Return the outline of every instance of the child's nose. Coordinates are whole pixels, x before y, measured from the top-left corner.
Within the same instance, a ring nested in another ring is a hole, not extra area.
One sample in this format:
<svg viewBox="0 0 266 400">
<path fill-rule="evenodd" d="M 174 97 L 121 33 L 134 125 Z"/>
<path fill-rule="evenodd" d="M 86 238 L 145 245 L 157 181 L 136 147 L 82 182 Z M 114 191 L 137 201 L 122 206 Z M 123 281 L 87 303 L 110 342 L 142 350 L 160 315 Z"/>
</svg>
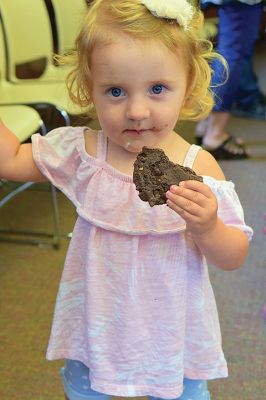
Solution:
<svg viewBox="0 0 266 400">
<path fill-rule="evenodd" d="M 143 100 L 139 99 L 134 99 L 129 102 L 126 114 L 127 118 L 133 120 L 139 121 L 150 117 L 150 111 L 147 102 Z"/>
</svg>

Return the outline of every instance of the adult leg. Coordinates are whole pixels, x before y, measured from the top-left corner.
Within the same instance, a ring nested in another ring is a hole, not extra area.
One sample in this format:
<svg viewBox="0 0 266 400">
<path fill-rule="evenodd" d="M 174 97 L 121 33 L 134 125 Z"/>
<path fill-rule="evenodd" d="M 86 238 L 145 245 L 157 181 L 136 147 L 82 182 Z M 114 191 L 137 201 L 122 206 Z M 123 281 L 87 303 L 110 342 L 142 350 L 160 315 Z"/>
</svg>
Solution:
<svg viewBox="0 0 266 400">
<path fill-rule="evenodd" d="M 209 149 L 217 159 L 223 159 L 246 158 L 248 154 L 243 144 L 238 140 L 232 139 L 227 130 L 227 126 L 230 119 L 232 106 L 236 98 L 239 89 L 241 72 L 241 63 L 252 56 L 255 41 L 257 36 L 256 31 L 259 27 L 254 28 L 251 33 L 246 31 L 246 25 L 247 21 L 253 20 L 252 16 L 258 14 L 258 8 L 256 5 L 252 6 L 240 3 L 232 3 L 219 7 L 218 12 L 219 19 L 218 42 L 217 51 L 223 55 L 228 62 L 229 70 L 229 75 L 228 79 L 224 84 L 225 76 L 225 72 L 223 67 L 219 61 L 215 61 L 212 66 L 214 71 L 212 82 L 212 89 L 215 95 L 216 103 L 207 123 L 207 127 L 202 140 L 205 147 Z M 203 122 L 198 124 L 196 131 L 198 135 L 202 134 L 203 128 Z"/>
<path fill-rule="evenodd" d="M 246 107 L 253 104 L 260 95 L 260 91 L 258 83 L 258 79 L 254 72 L 253 65 L 253 56 L 249 59 L 243 61 L 242 66 L 241 72 L 239 89 L 237 95 L 236 101 L 237 105 L 242 107 Z"/>
<path fill-rule="evenodd" d="M 254 31 L 250 34 L 255 38 L 251 55 L 246 58 L 242 63 L 239 88 L 236 99 L 235 107 L 233 107 L 234 115 L 238 115 L 236 111 L 238 110 L 242 110 L 246 112 L 250 111 L 250 115 L 255 114 L 254 119 L 256 116 L 260 119 L 265 119 L 265 101 L 266 97 L 261 91 L 258 83 L 258 79 L 254 71 L 253 61 L 254 58 L 255 46 L 259 36 L 259 29 L 263 13 L 263 7 L 261 3 L 254 8 L 251 17 L 251 21 L 249 18 L 249 32 Z M 263 110 L 259 109 L 261 104 L 263 106 Z"/>
<path fill-rule="evenodd" d="M 231 3 L 219 7 L 218 13 L 219 19 L 219 27 L 217 51 L 224 56 L 228 63 L 229 69 L 229 76 L 227 81 L 223 85 L 224 72 L 219 62 L 215 61 L 213 64 L 214 72 L 212 81 L 213 89 L 217 100 L 213 111 L 219 112 L 230 111 L 233 104 L 237 97 L 240 88 L 243 65 L 252 59 L 256 40 L 258 35 L 262 6 L 259 4 L 253 6 L 241 3 Z M 248 21 L 249 28 L 247 31 L 247 22 Z"/>
<path fill-rule="evenodd" d="M 236 101 L 232 108 L 232 115 L 239 117 L 246 118 L 252 118 L 260 120 L 266 120 L 266 96 L 261 90 L 258 83 L 258 79 L 254 72 L 253 67 L 253 58 L 244 62 L 243 63 L 241 76 L 240 87 L 238 92 Z"/>
</svg>

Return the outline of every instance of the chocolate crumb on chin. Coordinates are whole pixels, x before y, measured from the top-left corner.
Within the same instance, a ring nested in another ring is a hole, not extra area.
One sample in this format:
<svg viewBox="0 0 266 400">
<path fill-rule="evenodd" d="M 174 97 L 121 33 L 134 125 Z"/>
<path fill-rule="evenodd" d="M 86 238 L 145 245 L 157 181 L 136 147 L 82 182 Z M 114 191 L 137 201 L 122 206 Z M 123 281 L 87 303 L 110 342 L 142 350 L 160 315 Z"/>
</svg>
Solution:
<svg viewBox="0 0 266 400">
<path fill-rule="evenodd" d="M 180 181 L 191 180 L 203 181 L 202 177 L 197 175 L 191 168 L 182 166 L 174 163 L 167 157 L 163 150 L 159 149 L 152 149 L 144 146 L 142 150 L 138 155 L 136 161 L 134 162 L 133 181 L 139 194 L 140 199 L 149 203 L 150 206 L 161 205 L 166 204 L 166 193 L 169 189 L 171 185 L 179 185 Z"/>
</svg>

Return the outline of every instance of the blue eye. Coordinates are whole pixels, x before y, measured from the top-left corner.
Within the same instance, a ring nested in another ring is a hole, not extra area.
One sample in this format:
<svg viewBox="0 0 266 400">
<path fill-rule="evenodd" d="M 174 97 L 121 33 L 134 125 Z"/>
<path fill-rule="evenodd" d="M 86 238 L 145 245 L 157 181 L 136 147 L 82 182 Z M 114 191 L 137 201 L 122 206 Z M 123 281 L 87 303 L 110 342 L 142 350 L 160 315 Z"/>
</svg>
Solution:
<svg viewBox="0 0 266 400">
<path fill-rule="evenodd" d="M 152 86 L 151 90 L 153 94 L 161 94 L 163 92 L 164 88 L 164 86 L 162 85 L 158 85 L 160 84 Z"/>
<path fill-rule="evenodd" d="M 116 87 L 114 87 L 110 89 L 109 92 L 112 96 L 117 98 L 118 97 L 122 97 L 120 96 L 124 95 L 124 91 L 120 88 Z"/>
</svg>

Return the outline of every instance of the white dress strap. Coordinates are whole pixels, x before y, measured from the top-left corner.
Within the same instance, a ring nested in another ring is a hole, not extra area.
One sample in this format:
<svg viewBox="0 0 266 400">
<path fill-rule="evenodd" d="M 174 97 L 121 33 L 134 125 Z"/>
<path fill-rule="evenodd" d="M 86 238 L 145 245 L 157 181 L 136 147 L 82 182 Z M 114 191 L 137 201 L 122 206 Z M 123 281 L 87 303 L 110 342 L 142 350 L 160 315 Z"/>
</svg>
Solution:
<svg viewBox="0 0 266 400">
<path fill-rule="evenodd" d="M 107 139 L 103 131 L 98 131 L 97 150 L 97 158 L 102 161 L 106 161 L 107 151 Z M 201 147 L 194 144 L 192 144 L 189 148 L 184 160 L 183 165 L 185 167 L 193 168 L 193 165 L 198 153 L 201 148 Z"/>
<path fill-rule="evenodd" d="M 192 169 L 193 167 L 193 165 L 198 153 L 201 149 L 201 147 L 194 144 L 192 144 L 188 150 L 188 151 L 185 157 L 183 164 L 184 167 L 188 167 Z"/>
<path fill-rule="evenodd" d="M 106 136 L 105 136 L 103 131 L 98 131 L 97 146 L 97 159 L 101 160 L 102 161 L 106 161 L 107 151 L 107 140 Z"/>
</svg>

